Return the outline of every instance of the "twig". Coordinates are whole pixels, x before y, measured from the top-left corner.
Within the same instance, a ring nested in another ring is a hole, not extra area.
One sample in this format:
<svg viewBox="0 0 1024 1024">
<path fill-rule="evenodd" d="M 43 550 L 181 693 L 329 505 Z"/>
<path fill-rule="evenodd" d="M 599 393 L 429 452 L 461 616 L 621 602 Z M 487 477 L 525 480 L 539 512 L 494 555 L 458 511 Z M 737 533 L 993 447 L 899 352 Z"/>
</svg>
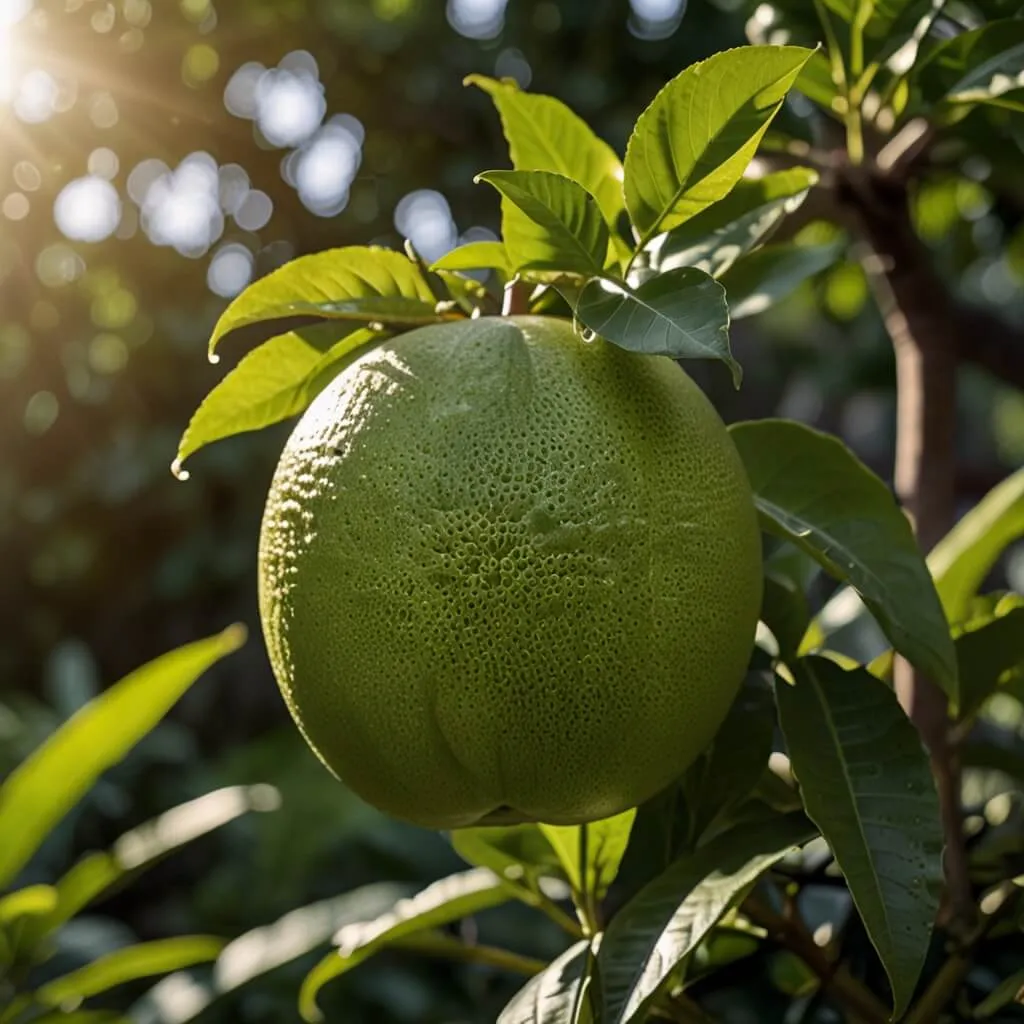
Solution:
<svg viewBox="0 0 1024 1024">
<path fill-rule="evenodd" d="M 427 955 L 435 955 L 451 960 L 476 963 L 531 976 L 543 971 L 548 965 L 545 961 L 521 955 L 501 948 L 485 945 L 470 945 L 451 937 L 437 933 L 425 935 L 412 935 L 393 943 L 395 947 L 409 949 Z"/>
</svg>

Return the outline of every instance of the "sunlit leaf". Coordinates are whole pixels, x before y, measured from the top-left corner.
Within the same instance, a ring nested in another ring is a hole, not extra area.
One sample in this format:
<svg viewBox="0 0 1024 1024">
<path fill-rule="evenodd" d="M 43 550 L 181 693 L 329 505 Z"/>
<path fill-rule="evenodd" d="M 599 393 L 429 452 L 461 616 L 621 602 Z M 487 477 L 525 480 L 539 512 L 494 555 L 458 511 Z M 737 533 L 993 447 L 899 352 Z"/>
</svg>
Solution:
<svg viewBox="0 0 1024 1024">
<path fill-rule="evenodd" d="M 19 889 L 0 898 L 0 925 L 6 925 L 20 918 L 42 916 L 52 911 L 57 903 L 57 891 L 52 885 L 36 884 Z"/>
<path fill-rule="evenodd" d="M 378 321 L 387 324 L 414 326 L 436 322 L 444 318 L 435 312 L 436 299 L 417 264 L 401 253 L 377 247 L 354 246 L 328 250 L 297 258 L 253 283 L 231 302 L 216 324 L 209 341 L 209 351 L 213 353 L 220 339 L 229 332 L 252 323 L 306 315 L 363 322 Z"/>
<path fill-rule="evenodd" d="M 635 808 L 614 816 L 580 826 L 561 826 L 541 825 L 540 829 L 558 855 L 567 878 L 577 892 L 584 892 L 599 899 L 603 897 L 616 876 L 628 843 L 636 812 Z M 586 878 L 581 876 L 582 830 L 586 828 Z"/>
<path fill-rule="evenodd" d="M 845 671 L 828 658 L 812 657 L 794 663 L 795 686 L 778 679 L 776 697 L 787 748 L 807 812 L 827 840 L 845 877 L 858 910 L 889 977 L 893 991 L 896 1018 L 905 1010 L 916 986 L 928 947 L 939 903 L 943 839 L 937 797 L 926 751 L 890 688 L 862 668 Z"/>
<path fill-rule="evenodd" d="M 194 414 L 180 441 L 175 465 L 179 469 L 182 462 L 205 445 L 241 433 L 257 430 L 300 414 L 316 396 L 361 350 L 387 336 L 371 329 L 351 329 L 336 323 L 328 323 L 299 329 L 270 339 L 246 355 L 232 371 L 208 394 Z"/>
<path fill-rule="evenodd" d="M 470 75 L 465 81 L 480 88 L 491 97 L 499 113 L 514 169 L 556 172 L 572 179 L 593 195 L 608 222 L 613 224 L 623 208 L 622 165 L 612 148 L 596 136 L 590 127 L 564 104 L 553 97 L 524 92 L 511 82 L 494 80 L 480 75 Z"/>
<path fill-rule="evenodd" d="M 729 320 L 723 287 L 707 274 L 694 268 L 681 268 L 651 278 L 635 290 L 605 279 L 593 278 L 581 291 L 575 314 L 583 325 L 602 337 L 626 349 L 653 355 L 667 355 L 677 359 L 719 359 L 730 368 L 734 384 L 738 386 L 743 373 L 731 354 L 728 335 Z"/>
<path fill-rule="evenodd" d="M 840 258 L 846 242 L 841 240 L 827 244 L 813 245 L 793 243 L 783 243 L 767 245 L 743 257 L 720 278 L 726 290 L 731 319 L 736 320 L 760 313 L 787 297 L 803 283 L 829 267 Z"/>
<path fill-rule="evenodd" d="M 991 694 L 1003 683 L 1019 677 L 1024 665 L 1024 599 L 1018 595 L 1011 595 L 996 604 L 989 616 L 971 622 L 966 630 L 959 632 L 955 641 L 958 661 L 960 685 L 958 706 L 954 709 L 960 717 L 967 718 L 974 714 Z"/>
<path fill-rule="evenodd" d="M 763 528 L 787 539 L 810 554 L 831 576 L 856 588 L 896 650 L 938 682 L 950 697 L 955 699 L 957 672 L 955 651 L 933 582 L 907 521 L 888 488 L 838 439 L 791 421 L 770 419 L 736 424 L 730 428 L 752 484 Z"/>
<path fill-rule="evenodd" d="M 312 969 L 304 981 L 300 993 L 300 1013 L 305 1021 L 318 1021 L 323 1018 L 316 1004 L 317 994 L 325 984 L 347 972 L 391 942 L 415 933 L 435 928 L 508 901 L 513 895 L 499 877 L 487 868 L 476 868 L 439 880 L 414 896 L 400 901 L 389 911 L 373 919 L 344 925 L 333 938 L 337 949 Z"/>
<path fill-rule="evenodd" d="M 591 961 L 588 941 L 580 941 L 556 959 L 542 972 L 530 980 L 509 1002 L 498 1017 L 497 1024 L 590 1024 L 592 1018 L 585 992 L 581 990 L 588 975 L 588 968 Z"/>
<path fill-rule="evenodd" d="M 672 230 L 656 237 L 646 247 L 650 268 L 662 272 L 685 266 L 694 266 L 716 277 L 724 273 L 744 254 L 765 240 L 785 217 L 799 208 L 818 179 L 817 172 L 806 168 L 794 168 L 753 179 L 742 179 L 726 197 Z"/>
<path fill-rule="evenodd" d="M 488 171 L 476 177 L 498 189 L 502 196 L 502 233 L 511 271 L 537 271 L 589 275 L 601 272 L 608 245 L 608 228 L 594 199 L 582 186 L 560 174 L 544 171 Z"/>
<path fill-rule="evenodd" d="M 816 832 L 806 817 L 798 813 L 733 828 L 672 863 L 664 872 L 649 883 L 615 914 L 604 935 L 596 959 L 604 1024 L 644 1020 L 644 1011 L 676 966 L 700 944 L 730 907 L 743 897 L 757 878 L 794 848 L 813 838 Z"/>
<path fill-rule="evenodd" d="M 663 88 L 637 121 L 626 152 L 624 185 L 627 209 L 642 242 L 681 223 L 726 196 L 742 176 L 769 125 L 812 50 L 788 46 L 745 46 L 719 53 L 685 70 Z"/>
<path fill-rule="evenodd" d="M 463 271 L 467 270 L 494 269 L 509 273 L 509 260 L 504 243 L 497 241 L 477 241 L 460 246 L 450 251 L 432 264 L 431 270 Z"/>
<path fill-rule="evenodd" d="M 0 847 L 0 887 L 12 881 L 52 829 L 106 770 L 121 760 L 157 723 L 208 667 L 240 647 L 245 638 L 245 630 L 237 624 L 216 636 L 181 647 L 140 668 L 83 707 L 33 753 L 6 779 L 0 790 L 0 834 L 5 838 Z"/>
</svg>

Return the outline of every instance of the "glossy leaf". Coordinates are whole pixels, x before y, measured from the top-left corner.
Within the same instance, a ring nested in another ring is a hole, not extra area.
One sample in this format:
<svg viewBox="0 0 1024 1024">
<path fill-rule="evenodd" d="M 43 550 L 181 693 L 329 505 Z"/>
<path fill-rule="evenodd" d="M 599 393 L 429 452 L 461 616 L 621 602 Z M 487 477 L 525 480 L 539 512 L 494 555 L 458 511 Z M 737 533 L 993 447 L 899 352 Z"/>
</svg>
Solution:
<svg viewBox="0 0 1024 1024">
<path fill-rule="evenodd" d="M 627 209 L 643 245 L 658 232 L 670 230 L 725 197 L 741 178 L 768 127 L 812 51 L 790 46 L 745 46 L 719 53 L 686 69 L 665 86 L 638 119 L 626 150 L 624 187 Z"/>
<path fill-rule="evenodd" d="M 480 75 L 471 75 L 465 81 L 480 88 L 491 97 L 499 113 L 513 166 L 517 170 L 535 170 L 556 172 L 574 180 L 594 196 L 607 221 L 613 225 L 623 208 L 622 166 L 618 157 L 609 145 L 595 135 L 591 128 L 561 101 L 549 96 L 525 92 L 511 82 L 494 80 Z"/>
<path fill-rule="evenodd" d="M 953 644 L 932 580 L 906 519 L 887 487 L 840 440 L 789 420 L 764 420 L 733 425 L 730 430 L 750 478 L 763 528 L 785 538 L 811 555 L 831 576 L 856 588 L 896 650 L 939 683 L 952 699 L 956 694 L 957 665 Z"/>
<path fill-rule="evenodd" d="M 502 196 L 502 232 L 511 272 L 530 271 L 589 275 L 601 273 L 608 244 L 608 228 L 594 198 L 584 188 L 565 176 L 548 171 L 487 171 L 476 178 L 492 185 Z"/>
<path fill-rule="evenodd" d="M 468 270 L 495 269 L 509 273 L 509 260 L 504 243 L 497 241 L 477 241 L 460 246 L 450 251 L 432 264 L 430 270 L 464 271 Z"/>
<path fill-rule="evenodd" d="M 830 846 L 845 877 L 853 899 L 891 982 L 897 1018 L 906 1009 L 917 983 L 928 948 L 939 902 L 943 840 L 938 801 L 926 751 L 891 689 L 861 667 L 847 672 L 828 659 L 814 656 L 794 664 L 795 686 L 778 679 L 776 693 L 782 729 L 807 812 Z"/>
<path fill-rule="evenodd" d="M 845 246 L 844 240 L 832 243 L 816 245 L 789 243 L 767 245 L 745 256 L 720 278 L 725 287 L 731 320 L 738 320 L 760 313 L 792 294 L 801 284 L 834 264 L 840 257 Z"/>
<path fill-rule="evenodd" d="M 234 435 L 259 429 L 301 414 L 320 391 L 344 368 L 346 361 L 357 356 L 362 349 L 381 340 L 385 335 L 369 329 L 347 329 L 335 322 L 299 329 L 270 339 L 246 355 L 232 371 L 208 394 L 194 414 L 179 444 L 175 467 L 178 473 L 184 460 L 206 445 Z"/>
<path fill-rule="evenodd" d="M 559 826 L 541 825 L 540 829 L 559 857 L 566 876 L 573 888 L 600 899 L 604 896 L 617 874 L 628 844 L 636 813 L 635 808 L 612 817 L 588 823 L 584 826 Z M 581 877 L 581 852 L 582 832 L 586 828 L 586 878 Z"/>
<path fill-rule="evenodd" d="M 213 353 L 220 339 L 229 332 L 252 323 L 297 316 L 314 316 L 363 322 L 378 321 L 388 324 L 415 326 L 436 322 L 444 318 L 435 313 L 435 297 L 417 265 L 403 254 L 378 247 L 355 246 L 328 250 L 295 259 L 253 283 L 231 302 L 216 324 L 209 343 L 209 351 Z"/>
<path fill-rule="evenodd" d="M 121 760 L 161 719 L 207 668 L 241 646 L 245 638 L 245 629 L 237 624 L 213 637 L 181 647 L 140 668 L 83 707 L 15 769 L 0 788 L 0 834 L 5 838 L 0 847 L 0 886 L 6 885 L 17 875 L 54 826 L 72 808 L 102 773 Z"/>
<path fill-rule="evenodd" d="M 587 976 L 590 959 L 589 944 L 586 940 L 577 943 L 556 959 L 542 972 L 527 982 L 506 1006 L 498 1018 L 497 1024 L 588 1024 L 591 1019 L 587 1002 L 580 988 Z"/>
<path fill-rule="evenodd" d="M 45 984 L 36 990 L 36 1001 L 45 1006 L 56 1007 L 86 999 L 131 981 L 166 973 L 215 960 L 225 944 L 224 940 L 210 936 L 190 936 L 143 943 L 127 947 L 108 954 L 79 969 Z"/>
<path fill-rule="evenodd" d="M 960 632 L 955 641 L 959 668 L 960 688 L 960 699 L 955 711 L 962 718 L 969 717 L 978 711 L 984 702 L 1002 683 L 1019 676 L 1024 664 L 1024 599 L 1012 594 L 1009 600 L 996 607 L 987 619 L 973 623 L 967 630 Z"/>
<path fill-rule="evenodd" d="M 320 1021 L 322 1017 L 316 1005 L 316 997 L 323 985 L 347 972 L 391 942 L 415 933 L 435 928 L 508 901 L 512 895 L 501 879 L 488 869 L 476 868 L 439 880 L 411 898 L 400 901 L 389 911 L 371 920 L 347 924 L 340 929 L 334 938 L 337 949 L 312 969 L 303 983 L 300 993 L 300 1013 L 305 1021 Z"/>
<path fill-rule="evenodd" d="M 815 829 L 802 814 L 775 817 L 729 830 L 671 864 L 663 873 L 648 883 L 613 917 L 603 937 L 596 957 L 603 1024 L 623 1024 L 644 1019 L 644 1010 L 677 965 L 697 947 L 727 911 L 741 899 L 760 875 L 793 849 L 814 837 Z"/>
<path fill-rule="evenodd" d="M 788 576 L 766 569 L 765 576 L 761 618 L 771 631 L 779 647 L 779 654 L 784 660 L 798 652 L 810 622 L 810 612 L 806 596 L 798 583 Z"/>
<path fill-rule="evenodd" d="M 957 622 L 964 617 L 971 601 L 994 564 L 1006 548 L 1024 534 L 1024 469 L 1018 471 L 995 487 L 972 510 L 965 514 L 945 538 L 939 542 L 928 556 L 928 564 L 945 611 L 951 622 Z"/>
<path fill-rule="evenodd" d="M 677 359 L 719 359 L 730 368 L 734 383 L 738 388 L 743 372 L 731 354 L 728 335 L 729 320 L 724 289 L 710 276 L 695 268 L 681 268 L 653 277 L 634 290 L 609 280 L 594 278 L 582 289 L 576 309 L 576 317 L 588 329 L 625 349 L 653 355 L 667 355 Z"/>
<path fill-rule="evenodd" d="M 816 171 L 798 167 L 752 179 L 742 179 L 726 197 L 672 230 L 658 236 L 647 246 L 646 252 L 651 268 L 660 272 L 687 266 L 694 266 L 716 277 L 724 273 L 744 254 L 765 240 L 785 217 L 799 208 L 818 179 Z"/>
</svg>

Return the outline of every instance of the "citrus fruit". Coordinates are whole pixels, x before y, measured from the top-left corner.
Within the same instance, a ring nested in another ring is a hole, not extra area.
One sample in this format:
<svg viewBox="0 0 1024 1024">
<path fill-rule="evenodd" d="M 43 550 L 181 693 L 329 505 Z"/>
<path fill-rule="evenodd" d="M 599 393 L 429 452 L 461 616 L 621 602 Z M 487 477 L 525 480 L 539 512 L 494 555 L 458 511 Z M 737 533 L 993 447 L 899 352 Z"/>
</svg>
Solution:
<svg viewBox="0 0 1024 1024">
<path fill-rule="evenodd" d="M 396 818 L 440 829 L 514 820 L 569 824 L 610 816 L 646 800 L 670 782 L 706 747 L 736 696 L 752 647 L 762 592 L 760 536 L 749 483 L 731 437 L 704 394 L 672 359 L 631 353 L 600 339 L 584 342 L 563 319 L 535 317 L 494 317 L 424 327 L 379 343 L 348 365 L 313 401 L 284 447 L 266 503 L 259 552 L 261 616 L 272 666 L 290 711 L 316 755 L 357 795 Z"/>
</svg>

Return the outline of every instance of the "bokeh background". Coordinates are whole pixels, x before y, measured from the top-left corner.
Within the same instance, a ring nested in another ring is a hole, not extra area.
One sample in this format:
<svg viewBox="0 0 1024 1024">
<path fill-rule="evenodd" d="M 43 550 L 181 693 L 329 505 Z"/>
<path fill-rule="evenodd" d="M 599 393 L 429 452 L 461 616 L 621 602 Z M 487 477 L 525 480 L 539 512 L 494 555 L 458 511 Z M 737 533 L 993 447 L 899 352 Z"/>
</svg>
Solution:
<svg viewBox="0 0 1024 1024">
<path fill-rule="evenodd" d="M 219 367 L 204 356 L 208 332 L 225 303 L 255 277 L 302 253 L 349 244 L 414 245 L 428 259 L 499 228 L 494 191 L 471 183 L 476 171 L 508 165 L 497 118 L 484 94 L 461 85 L 469 72 L 508 77 L 566 100 L 621 152 L 635 117 L 665 81 L 694 60 L 739 42 L 770 21 L 770 6 L 739 0 L 237 0 L 0 0 L 0 776 L 100 688 L 165 650 L 242 620 L 252 630 L 248 645 L 200 682 L 169 720 L 99 787 L 53 837 L 30 871 L 39 880 L 167 807 L 228 782 L 268 783 L 282 795 L 278 810 L 246 818 L 180 853 L 68 930 L 60 956 L 71 962 L 132 940 L 197 930 L 234 936 L 299 906 L 374 882 L 421 884 L 459 866 L 443 837 L 388 822 L 347 794 L 313 759 L 287 718 L 264 656 L 255 607 L 255 549 L 264 496 L 287 426 L 225 441 L 193 458 L 187 483 L 169 472 L 178 439 L 199 400 L 254 340 L 240 335 L 224 343 Z M 847 258 L 767 313 L 734 326 L 734 349 L 747 374 L 738 395 L 719 366 L 692 367 L 727 420 L 786 415 L 838 433 L 887 480 L 891 472 L 894 403 L 892 355 L 852 247 Z M 1024 322 L 1024 240 L 1018 207 L 987 192 L 985 166 L 932 175 L 915 196 L 915 218 L 949 287 L 1011 321 Z M 395 952 L 326 989 L 324 1002 L 346 1021 L 490 1021 L 518 983 L 493 972 L 449 968 Z M 1024 460 L 1024 398 L 1013 387 L 978 370 L 963 369 L 958 494 L 966 507 Z M 308 960 L 251 985 L 203 1013 L 206 1022 L 294 1021 L 295 991 Z M 559 937 L 514 909 L 479 925 L 498 929 L 502 943 L 541 956 L 559 952 Z M 1024 560 L 1012 555 L 1005 570 L 1009 583 L 1024 587 Z M 163 990 L 168 1008 L 188 997 L 180 979 Z"/>
</svg>

